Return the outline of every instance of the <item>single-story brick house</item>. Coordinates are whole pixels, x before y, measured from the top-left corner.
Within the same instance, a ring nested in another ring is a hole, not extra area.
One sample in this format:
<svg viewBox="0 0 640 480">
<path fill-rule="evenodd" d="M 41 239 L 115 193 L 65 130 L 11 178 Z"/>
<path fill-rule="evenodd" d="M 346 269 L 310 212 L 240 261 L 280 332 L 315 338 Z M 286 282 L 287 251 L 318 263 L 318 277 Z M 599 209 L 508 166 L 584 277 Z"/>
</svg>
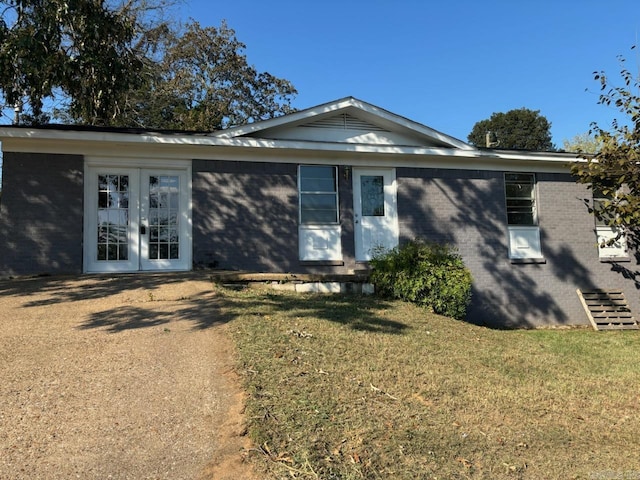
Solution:
<svg viewBox="0 0 640 480">
<path fill-rule="evenodd" d="M 575 154 L 481 149 L 355 98 L 349 97 L 281 117 L 211 133 L 193 133 L 63 126 L 29 127 L 0 126 L 4 162 L 0 211 L 0 276 L 39 274 L 188 270 L 202 268 L 301 273 L 348 273 L 360 269 L 377 246 L 390 247 L 414 237 L 454 244 L 474 276 L 473 300 L 468 316 L 471 321 L 498 327 L 588 323 L 575 289 L 623 288 L 633 310 L 640 312 L 636 280 L 638 262 L 622 245 L 598 249 L 596 238 L 612 234 L 596 224 L 583 203 L 592 193 L 568 174 Z"/>
</svg>

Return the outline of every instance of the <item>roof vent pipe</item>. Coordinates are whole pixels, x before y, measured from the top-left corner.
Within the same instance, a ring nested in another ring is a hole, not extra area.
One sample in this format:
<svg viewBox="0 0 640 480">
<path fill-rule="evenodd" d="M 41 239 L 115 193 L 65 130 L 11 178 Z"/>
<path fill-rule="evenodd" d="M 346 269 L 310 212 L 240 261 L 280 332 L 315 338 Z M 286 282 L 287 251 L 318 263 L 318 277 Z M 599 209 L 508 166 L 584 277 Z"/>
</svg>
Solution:
<svg viewBox="0 0 640 480">
<path fill-rule="evenodd" d="M 489 131 L 487 131 L 486 136 L 486 147 L 489 148 L 497 147 L 500 143 L 501 142 L 497 139 L 497 135 L 493 132 Z"/>
</svg>

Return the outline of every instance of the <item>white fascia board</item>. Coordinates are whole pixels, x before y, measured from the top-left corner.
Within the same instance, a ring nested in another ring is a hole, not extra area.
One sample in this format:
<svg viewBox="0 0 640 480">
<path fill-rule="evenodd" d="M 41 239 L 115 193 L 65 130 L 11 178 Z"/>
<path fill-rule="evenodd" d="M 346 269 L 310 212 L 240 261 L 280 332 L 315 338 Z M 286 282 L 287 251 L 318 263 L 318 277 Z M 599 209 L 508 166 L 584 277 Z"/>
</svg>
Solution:
<svg viewBox="0 0 640 480">
<path fill-rule="evenodd" d="M 159 160 L 184 159 L 256 161 L 334 164 L 343 165 L 490 170 L 501 170 L 543 172 L 568 172 L 570 164 L 579 159 L 575 154 L 547 152 L 531 152 L 446 148 L 433 148 L 406 146 L 372 145 L 260 139 L 249 137 L 232 138 L 186 135 L 140 134 L 84 131 L 46 130 L 0 127 L 0 139 L 5 152 L 73 154 L 114 158 L 155 158 Z"/>
</svg>

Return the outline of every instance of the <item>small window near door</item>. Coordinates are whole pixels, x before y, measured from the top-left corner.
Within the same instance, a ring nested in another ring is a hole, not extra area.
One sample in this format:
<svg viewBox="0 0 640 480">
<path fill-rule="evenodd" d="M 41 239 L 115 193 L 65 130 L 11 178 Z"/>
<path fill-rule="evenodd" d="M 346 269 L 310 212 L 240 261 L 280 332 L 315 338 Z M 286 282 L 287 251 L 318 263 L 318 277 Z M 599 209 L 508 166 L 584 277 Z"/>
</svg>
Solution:
<svg viewBox="0 0 640 480">
<path fill-rule="evenodd" d="M 299 190 L 300 212 L 300 223 L 304 225 L 321 224 L 337 224 L 338 222 L 337 168 L 333 166 L 299 166 Z"/>
<path fill-rule="evenodd" d="M 505 173 L 505 195 L 508 231 L 509 237 L 509 258 L 513 261 L 543 261 L 542 257 L 536 198 L 536 181 L 534 173 Z"/>
</svg>

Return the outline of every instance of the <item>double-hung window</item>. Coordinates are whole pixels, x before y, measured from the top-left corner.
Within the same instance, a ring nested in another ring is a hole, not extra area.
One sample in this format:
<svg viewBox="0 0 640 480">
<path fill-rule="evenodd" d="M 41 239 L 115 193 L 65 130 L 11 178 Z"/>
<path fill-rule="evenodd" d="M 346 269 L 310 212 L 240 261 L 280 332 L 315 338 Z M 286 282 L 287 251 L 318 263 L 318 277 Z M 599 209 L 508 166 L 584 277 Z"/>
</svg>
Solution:
<svg viewBox="0 0 640 480">
<path fill-rule="evenodd" d="M 336 166 L 299 166 L 299 173 L 300 203 L 300 224 L 336 224 L 338 221 L 338 203 Z"/>
<path fill-rule="evenodd" d="M 505 197 L 508 229 L 509 235 L 509 258 L 516 260 L 523 259 L 542 259 L 536 193 L 536 179 L 534 173 L 505 173 Z"/>
<path fill-rule="evenodd" d="M 594 187 L 593 194 L 593 204 L 595 223 L 595 228 L 598 246 L 598 252 L 600 260 L 614 259 L 628 256 L 626 241 L 624 236 L 618 236 L 619 230 L 615 225 L 614 220 L 606 210 L 607 206 L 616 200 L 616 191 L 614 187 L 609 188 L 605 188 L 599 189 Z"/>
<path fill-rule="evenodd" d="M 305 261 L 338 261 L 342 260 L 341 245 L 341 230 L 339 222 L 338 179 L 336 166 L 314 165 L 300 165 L 298 172 L 299 202 L 299 259 Z"/>
</svg>

